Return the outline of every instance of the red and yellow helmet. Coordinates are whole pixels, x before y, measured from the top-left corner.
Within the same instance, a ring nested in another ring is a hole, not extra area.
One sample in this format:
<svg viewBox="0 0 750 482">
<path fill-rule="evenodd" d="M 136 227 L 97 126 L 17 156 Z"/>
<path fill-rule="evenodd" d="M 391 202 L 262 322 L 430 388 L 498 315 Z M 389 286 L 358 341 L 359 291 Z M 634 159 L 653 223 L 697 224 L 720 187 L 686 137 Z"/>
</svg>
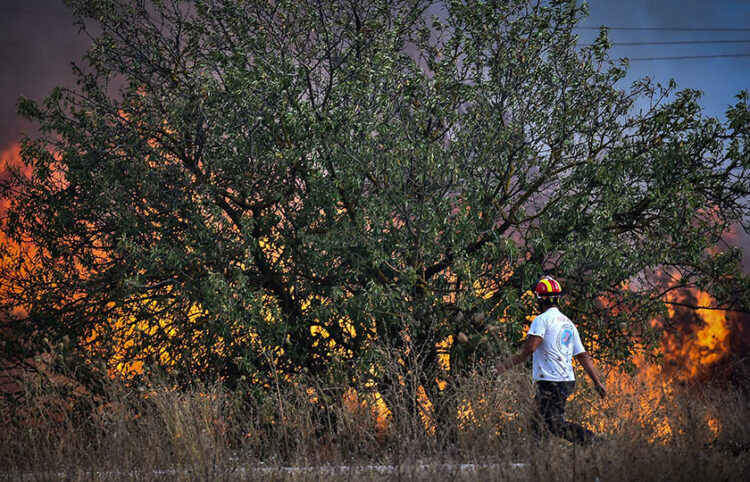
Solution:
<svg viewBox="0 0 750 482">
<path fill-rule="evenodd" d="M 562 295 L 562 290 L 561 286 L 558 281 L 551 276 L 546 275 L 542 277 L 538 282 L 534 290 L 535 294 L 537 298 L 548 297 L 554 297 Z"/>
</svg>

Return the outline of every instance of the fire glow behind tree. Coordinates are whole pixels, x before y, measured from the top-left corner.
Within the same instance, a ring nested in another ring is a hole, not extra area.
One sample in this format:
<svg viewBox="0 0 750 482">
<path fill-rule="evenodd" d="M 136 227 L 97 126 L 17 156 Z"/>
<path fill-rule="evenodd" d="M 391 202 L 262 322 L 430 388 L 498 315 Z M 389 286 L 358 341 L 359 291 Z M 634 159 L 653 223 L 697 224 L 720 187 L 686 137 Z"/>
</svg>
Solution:
<svg viewBox="0 0 750 482">
<path fill-rule="evenodd" d="M 718 305 L 747 309 L 748 279 L 739 269 L 740 250 L 710 251 L 731 224 L 747 220 L 749 110 L 745 93 L 727 113 L 727 123 L 701 115 L 696 92 L 638 82 L 625 92 L 615 87 L 627 66 L 608 61 L 606 32 L 591 46 L 579 46 L 573 28 L 585 13 L 574 1 L 532 6 L 522 2 L 352 1 L 343 9 L 340 2 L 158 2 L 152 7 L 128 0 L 69 1 L 83 29 L 92 20 L 99 32 L 76 90 L 57 89 L 41 104 L 23 99 L 19 111 L 41 125 L 42 137 L 24 140 L 20 157 L 31 172 L 3 181 L 4 193 L 14 195 L 2 227 L 9 240 L 34 242 L 33 270 L 23 275 L 4 268 L 5 307 L 24 307 L 2 330 L 4 358 L 25 359 L 68 336 L 64 355 L 80 380 L 92 385 L 102 363 L 127 371 L 168 370 L 184 385 L 203 379 L 266 384 L 270 372 L 289 380 L 297 371 L 372 379 L 373 388 L 401 383 L 379 368 L 392 359 L 431 396 L 445 379 L 521 338 L 527 319 L 537 309 L 525 294 L 541 273 L 552 273 L 566 285 L 567 309 L 599 356 L 626 360 L 636 347 L 658 342 L 660 333 L 651 322 L 668 319 L 667 291 L 653 279 L 655 269 L 679 273 L 678 287 L 698 287 L 710 293 Z M 650 111 L 633 113 L 634 102 L 649 100 Z M 424 15 L 431 8 L 443 9 L 440 19 Z M 461 335 L 465 342 L 446 345 L 444 340 Z M 450 372 L 440 366 L 450 351 Z"/>
</svg>

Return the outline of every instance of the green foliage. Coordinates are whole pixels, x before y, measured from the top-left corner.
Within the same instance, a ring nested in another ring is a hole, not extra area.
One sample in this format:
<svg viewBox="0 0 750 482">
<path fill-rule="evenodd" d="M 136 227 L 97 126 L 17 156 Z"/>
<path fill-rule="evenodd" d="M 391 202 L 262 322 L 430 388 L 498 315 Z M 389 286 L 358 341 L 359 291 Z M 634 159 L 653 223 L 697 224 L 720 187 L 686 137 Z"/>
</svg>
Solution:
<svg viewBox="0 0 750 482">
<path fill-rule="evenodd" d="M 573 28 L 586 12 L 572 0 L 547 3 L 413 0 L 287 1 L 67 0 L 82 28 L 98 32 L 75 90 L 57 89 L 41 104 L 22 98 L 18 112 L 41 125 L 42 137 L 23 141 L 23 158 L 32 175 L 16 174 L 2 186 L 12 201 L 3 226 L 9 239 L 33 243 L 27 272 L 16 270 L 9 251 L 3 272 L 5 306 L 21 307 L 2 333 L 13 357 L 36 353 L 65 335 L 73 340 L 68 356 L 84 379 L 101 357 L 114 369 L 138 361 L 148 370 L 168 367 L 182 383 L 219 377 L 231 383 L 247 380 L 263 383 L 267 374 L 368 367 L 394 355 L 428 381 L 440 375 L 438 342 L 464 332 L 469 343 L 451 345 L 454 373 L 468 361 L 490 357 L 522 337 L 524 325 L 537 308 L 525 293 L 544 272 L 560 278 L 568 295 L 564 309 L 576 320 L 590 348 L 602 357 L 628 358 L 635 344 L 655 339 L 649 320 L 665 317 L 664 292 L 682 285 L 711 290 L 720 304 L 747 307 L 748 279 L 738 270 L 739 250 L 711 251 L 731 224 L 748 220 L 748 94 L 742 93 L 724 123 L 701 114 L 697 93 L 640 81 L 625 91 L 618 86 L 628 65 L 609 61 L 606 28 L 592 46 L 580 46 Z"/>
</svg>

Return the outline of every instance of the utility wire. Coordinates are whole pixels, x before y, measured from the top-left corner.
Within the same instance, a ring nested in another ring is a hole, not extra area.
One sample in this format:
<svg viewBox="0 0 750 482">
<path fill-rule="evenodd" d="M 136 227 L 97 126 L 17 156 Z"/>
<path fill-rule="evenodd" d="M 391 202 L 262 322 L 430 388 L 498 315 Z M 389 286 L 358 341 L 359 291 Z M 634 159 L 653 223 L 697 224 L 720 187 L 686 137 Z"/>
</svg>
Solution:
<svg viewBox="0 0 750 482">
<path fill-rule="evenodd" d="M 750 43 L 750 39 L 743 39 L 741 40 L 708 40 L 686 41 L 655 41 L 633 42 L 613 42 L 611 46 L 625 46 L 658 45 L 676 45 L 699 44 L 720 44 L 743 43 Z"/>
<path fill-rule="evenodd" d="M 600 27 L 572 27 L 577 30 L 599 30 L 603 27 L 609 30 L 647 31 L 702 31 L 711 32 L 713 31 L 750 32 L 750 28 L 697 28 L 675 27 L 611 27 L 603 25 Z"/>
<path fill-rule="evenodd" d="M 708 55 L 686 56 L 653 57 L 639 57 L 629 58 L 625 57 L 629 62 L 638 61 L 644 61 L 667 60 L 677 60 L 700 59 L 719 58 L 723 58 L 750 57 L 750 53 L 746 53 L 742 54 L 728 54 Z"/>
</svg>

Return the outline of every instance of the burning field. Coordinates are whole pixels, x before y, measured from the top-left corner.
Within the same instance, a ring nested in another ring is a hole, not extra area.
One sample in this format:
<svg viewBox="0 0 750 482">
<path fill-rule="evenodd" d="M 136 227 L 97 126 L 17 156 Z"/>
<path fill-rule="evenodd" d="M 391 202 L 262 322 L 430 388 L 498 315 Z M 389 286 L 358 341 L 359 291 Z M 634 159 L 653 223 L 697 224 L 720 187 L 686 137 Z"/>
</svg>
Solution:
<svg viewBox="0 0 750 482">
<path fill-rule="evenodd" d="M 590 447 L 577 447 L 560 440 L 537 441 L 529 435 L 527 423 L 532 411 L 533 388 L 525 370 L 513 371 L 497 381 L 481 367 L 446 386 L 439 397 L 430 400 L 420 386 L 376 387 L 366 384 L 353 386 L 301 376 L 292 384 L 271 383 L 275 389 L 253 397 L 217 385 L 179 391 L 167 380 L 153 380 L 151 390 L 136 391 L 113 380 L 104 399 L 71 393 L 64 383 L 29 377 L 22 403 L 14 407 L 14 416 L 4 418 L 5 429 L 0 436 L 0 464 L 10 478 L 44 479 L 109 480 L 126 476 L 141 479 L 165 479 L 374 480 L 397 477 L 408 480 L 538 480 L 551 477 L 591 480 L 741 480 L 750 463 L 750 438 L 744 330 L 747 320 L 736 313 L 712 309 L 691 310 L 675 304 L 658 353 L 637 358 L 634 370 L 603 367 L 610 396 L 601 401 L 579 372 L 579 389 L 569 403 L 567 417 L 593 429 L 606 439 Z M 708 307 L 714 301 L 706 294 L 693 290 L 672 298 L 676 303 Z M 391 368 L 398 373 L 405 368 L 396 362 Z M 68 404 L 50 403 L 51 399 L 68 400 Z M 385 406 L 383 394 L 392 404 Z"/>
<path fill-rule="evenodd" d="M 617 434 L 638 432 L 650 442 L 666 446 L 683 443 L 686 436 L 699 437 L 706 446 L 731 438 L 730 433 L 744 424 L 740 421 L 748 415 L 744 406 L 737 414 L 728 414 L 722 398 L 716 398 L 716 393 L 746 393 L 748 359 L 747 314 L 715 309 L 715 301 L 709 294 L 696 290 L 682 290 L 670 296 L 670 325 L 665 327 L 660 348 L 651 354 L 645 353 L 636 358 L 634 372 L 618 368 L 606 370 L 606 382 L 612 397 L 592 405 L 579 393 L 575 399 L 582 404 L 582 413 L 592 429 L 602 433 Z M 737 435 L 744 444 L 750 434 L 745 433 Z M 699 309 L 688 308 L 693 306 L 706 307 Z"/>
<path fill-rule="evenodd" d="M 707 293 L 692 288 L 668 293 L 669 323 L 657 327 L 663 334 L 659 348 L 640 352 L 632 366 L 597 366 L 604 374 L 610 395 L 601 401 L 579 370 L 579 389 L 569 402 L 567 416 L 602 435 L 605 441 L 583 449 L 558 440 L 538 441 L 529 435 L 528 424 L 533 408 L 533 389 L 526 370 L 516 370 L 497 381 L 481 363 L 467 375 L 435 382 L 441 388 L 430 397 L 422 385 L 409 383 L 411 368 L 398 358 L 381 369 L 390 371 L 394 386 L 375 386 L 364 373 L 357 381 L 275 373 L 249 390 L 229 390 L 222 386 L 196 384 L 190 389 L 179 388 L 169 376 L 147 380 L 146 388 L 130 384 L 119 375 L 144 377 L 143 365 L 114 361 L 107 386 L 94 396 L 70 379 L 47 369 L 61 360 L 56 345 L 34 360 L 26 360 L 28 375 L 16 367 L 0 372 L 0 387 L 7 396 L 0 405 L 4 430 L 0 431 L 0 474 L 10 478 L 110 479 L 125 476 L 141 479 L 214 479 L 256 478 L 306 480 L 383 479 L 383 473 L 371 467 L 391 467 L 402 479 L 448 479 L 537 480 L 554 476 L 588 480 L 740 480 L 750 465 L 750 426 L 748 410 L 748 357 L 750 353 L 749 314 L 716 308 L 716 301 Z M 455 337 L 443 340 L 443 365 L 450 370 L 449 352 Z M 337 349 L 324 328 L 314 325 L 312 334 Z M 18 158 L 18 148 L 1 155 Z M 290 465 L 307 468 L 299 471 L 283 470 Z"/>
</svg>

